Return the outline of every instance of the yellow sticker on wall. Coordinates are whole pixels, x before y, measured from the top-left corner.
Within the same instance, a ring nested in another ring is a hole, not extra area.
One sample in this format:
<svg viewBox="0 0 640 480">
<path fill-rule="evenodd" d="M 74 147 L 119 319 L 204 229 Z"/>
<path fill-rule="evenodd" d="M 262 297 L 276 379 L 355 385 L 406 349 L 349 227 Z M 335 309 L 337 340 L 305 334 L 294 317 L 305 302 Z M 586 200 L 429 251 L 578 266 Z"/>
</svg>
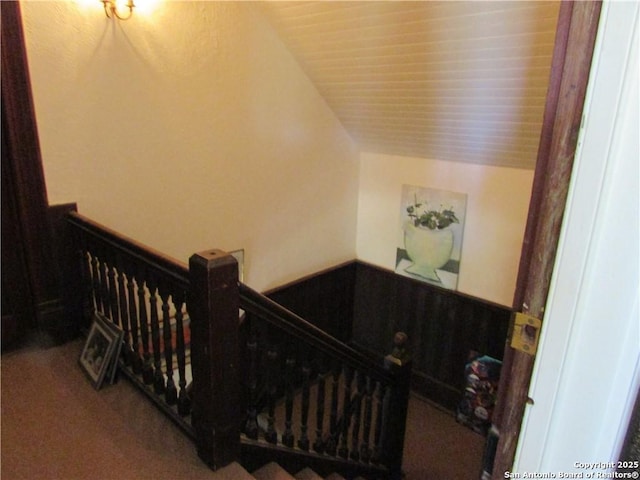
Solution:
<svg viewBox="0 0 640 480">
<path fill-rule="evenodd" d="M 511 342 L 511 347 L 529 354 L 535 355 L 537 348 L 541 324 L 541 320 L 532 316 L 517 312 L 515 315 L 513 332 Z"/>
</svg>

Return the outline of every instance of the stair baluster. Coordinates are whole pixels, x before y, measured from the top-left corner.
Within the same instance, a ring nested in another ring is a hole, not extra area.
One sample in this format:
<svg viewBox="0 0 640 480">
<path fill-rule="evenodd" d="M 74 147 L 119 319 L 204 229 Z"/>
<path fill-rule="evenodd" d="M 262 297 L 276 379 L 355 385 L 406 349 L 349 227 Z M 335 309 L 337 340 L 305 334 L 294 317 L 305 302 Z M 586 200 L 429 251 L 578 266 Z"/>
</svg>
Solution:
<svg viewBox="0 0 640 480">
<path fill-rule="evenodd" d="M 305 451 L 309 451 L 308 424 L 308 418 L 310 403 L 310 379 L 311 369 L 307 360 L 305 358 L 302 369 L 302 388 L 301 411 L 301 416 L 300 437 L 298 443 L 299 448 Z"/>
<path fill-rule="evenodd" d="M 149 293 L 150 319 L 152 339 L 153 353 L 153 368 L 154 372 L 153 381 L 154 392 L 159 395 L 164 393 L 165 386 L 161 363 L 162 363 L 160 341 L 160 333 L 158 313 L 158 299 L 157 284 L 154 278 L 152 276 L 147 282 Z"/>
<path fill-rule="evenodd" d="M 352 401 L 353 422 L 352 439 L 350 458 L 355 461 L 359 461 L 360 457 L 359 441 L 362 407 L 362 399 L 364 394 L 365 384 L 364 375 L 360 372 L 356 372 L 356 393 L 355 397 Z"/>
<path fill-rule="evenodd" d="M 377 382 L 375 396 L 375 408 L 376 410 L 374 436 L 374 445 L 371 460 L 372 464 L 379 464 L 381 457 L 381 443 L 383 423 L 383 412 L 385 389 L 381 382 Z"/>
<path fill-rule="evenodd" d="M 244 425 L 243 431 L 247 437 L 252 439 L 257 440 L 259 435 L 259 429 L 257 419 L 257 405 L 258 397 L 257 386 L 258 382 L 257 375 L 257 361 L 258 347 L 256 329 L 255 323 L 251 322 L 249 326 L 249 337 L 247 341 L 247 350 L 249 357 L 248 361 L 249 365 L 247 386 L 248 390 L 248 395 L 247 418 Z"/>
<path fill-rule="evenodd" d="M 338 453 L 339 456 L 346 459 L 349 453 L 348 445 L 349 429 L 350 431 L 352 407 L 351 406 L 351 397 L 352 385 L 354 374 L 354 370 L 346 365 L 344 371 L 345 374 L 342 410 L 342 429 L 340 443 L 340 447 Z"/>
<path fill-rule="evenodd" d="M 292 427 L 293 408 L 294 396 L 294 378 L 295 359 L 289 355 L 285 363 L 285 429 L 282 436 L 282 441 L 284 445 L 290 448 L 294 447 L 294 437 Z"/>
<path fill-rule="evenodd" d="M 132 335 L 130 348 L 132 352 L 132 368 L 134 373 L 138 375 L 142 373 L 143 369 L 143 362 L 141 354 L 140 329 L 136 307 L 136 284 L 135 279 L 130 269 L 128 267 L 125 271 L 127 280 L 127 291 L 129 314 Z"/>
<path fill-rule="evenodd" d="M 110 259 L 106 266 L 108 278 L 109 304 L 109 318 L 111 319 L 112 323 L 121 328 L 122 328 L 122 325 L 120 317 L 120 312 L 118 304 L 118 292 L 119 276 L 114 265 Z"/>
<path fill-rule="evenodd" d="M 118 281 L 118 292 L 121 324 L 124 332 L 123 341 L 123 348 L 121 354 L 126 364 L 132 366 L 133 364 L 133 359 L 131 347 L 131 337 L 130 322 L 128 312 L 129 303 L 127 297 L 127 280 L 122 263 L 121 261 L 118 261 L 117 267 L 119 272 Z"/>
<path fill-rule="evenodd" d="M 313 446 L 314 451 L 321 454 L 325 452 L 325 444 L 323 438 L 323 428 L 325 408 L 325 388 L 327 372 L 324 368 L 324 362 L 320 368 L 318 376 L 317 387 L 316 410 L 316 437 Z"/>
<path fill-rule="evenodd" d="M 153 384 L 154 375 L 150 352 L 149 325 L 147 309 L 147 303 L 146 294 L 147 286 L 144 280 L 143 269 L 141 266 L 139 270 L 136 283 L 138 288 L 138 317 L 140 321 L 141 336 L 143 348 L 143 380 L 146 385 L 150 385 Z"/>
<path fill-rule="evenodd" d="M 173 363 L 172 330 L 170 314 L 170 305 L 169 300 L 170 296 L 166 287 L 161 283 L 158 290 L 161 301 L 163 338 L 166 379 L 166 384 L 164 388 L 165 401 L 170 405 L 175 405 L 177 402 L 177 391 L 173 377 Z"/>
<path fill-rule="evenodd" d="M 339 379 L 341 371 L 341 366 L 335 361 L 332 370 L 332 383 L 331 400 L 330 423 L 330 434 L 326 445 L 325 452 L 331 456 L 335 456 L 337 451 L 338 431 L 338 427 L 337 423 L 338 415 Z"/>
<path fill-rule="evenodd" d="M 93 294 L 95 306 L 96 311 L 104 312 L 104 309 L 102 301 L 102 290 L 100 274 L 100 264 L 99 260 L 97 256 L 94 251 L 91 260 L 91 268 L 93 284 Z"/>
<path fill-rule="evenodd" d="M 277 392 L 277 381 L 279 369 L 278 366 L 278 353 L 274 346 L 270 346 L 267 355 L 268 366 L 267 383 L 268 407 L 267 430 L 265 434 L 265 440 L 270 443 L 274 444 L 278 443 L 277 433 L 275 429 L 275 407 Z"/>
<path fill-rule="evenodd" d="M 186 353 L 184 329 L 185 327 L 184 322 L 185 292 L 180 290 L 173 295 L 174 305 L 176 309 L 175 319 L 176 327 L 176 352 L 178 368 L 179 382 L 179 392 L 177 402 L 177 407 L 178 413 L 182 416 L 189 415 L 191 408 L 191 401 L 187 392 L 186 369 Z"/>
<path fill-rule="evenodd" d="M 110 318 L 111 317 L 110 306 L 110 297 L 108 279 L 109 269 L 104 251 L 102 250 L 99 257 L 100 261 L 99 275 L 101 288 L 101 295 L 102 313 L 106 316 Z"/>
<path fill-rule="evenodd" d="M 370 377 L 366 377 L 366 384 L 364 394 L 364 402 L 363 429 L 362 442 L 360 448 L 360 455 L 361 461 L 368 463 L 371 459 L 372 452 L 369 446 L 369 442 L 372 420 L 372 399 L 375 382 Z"/>
</svg>

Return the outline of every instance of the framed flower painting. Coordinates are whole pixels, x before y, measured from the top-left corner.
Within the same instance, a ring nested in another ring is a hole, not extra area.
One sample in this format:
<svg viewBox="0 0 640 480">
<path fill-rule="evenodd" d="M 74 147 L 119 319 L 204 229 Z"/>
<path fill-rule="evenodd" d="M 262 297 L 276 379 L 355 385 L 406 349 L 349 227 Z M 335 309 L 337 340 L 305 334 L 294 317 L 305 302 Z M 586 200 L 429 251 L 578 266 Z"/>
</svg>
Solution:
<svg viewBox="0 0 640 480">
<path fill-rule="evenodd" d="M 403 184 L 400 217 L 400 225 L 396 255 L 396 273 L 446 288 L 456 290 L 460 268 L 460 264 L 467 198 L 466 194 Z"/>
</svg>

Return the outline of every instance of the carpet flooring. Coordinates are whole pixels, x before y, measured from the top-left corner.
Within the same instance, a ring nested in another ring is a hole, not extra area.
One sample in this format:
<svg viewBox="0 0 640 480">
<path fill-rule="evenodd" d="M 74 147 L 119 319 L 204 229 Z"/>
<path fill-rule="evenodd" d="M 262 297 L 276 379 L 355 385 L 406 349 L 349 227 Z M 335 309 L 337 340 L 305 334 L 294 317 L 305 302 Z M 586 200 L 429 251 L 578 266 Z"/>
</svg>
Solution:
<svg viewBox="0 0 640 480">
<path fill-rule="evenodd" d="M 46 348 L 33 345 L 1 355 L 0 364 L 1 386 L 0 473 L 2 480 L 109 480 L 182 479 L 235 480 L 244 477 L 240 465 L 234 464 L 214 473 L 200 461 L 193 445 L 187 437 L 125 379 L 98 391 L 94 390 L 77 364 L 82 347 L 82 341 L 75 341 L 61 346 Z M 451 415 L 413 396 L 409 405 L 404 462 L 406 480 L 475 480 L 479 478 L 484 438 L 457 423 Z"/>
</svg>

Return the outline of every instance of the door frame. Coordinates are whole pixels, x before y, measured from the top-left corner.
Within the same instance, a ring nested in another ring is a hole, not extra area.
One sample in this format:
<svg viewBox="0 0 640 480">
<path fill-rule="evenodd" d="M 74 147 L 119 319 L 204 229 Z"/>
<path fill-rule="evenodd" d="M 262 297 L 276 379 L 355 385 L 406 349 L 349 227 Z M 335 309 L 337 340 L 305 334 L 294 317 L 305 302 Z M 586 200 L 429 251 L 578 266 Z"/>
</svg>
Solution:
<svg viewBox="0 0 640 480">
<path fill-rule="evenodd" d="M 9 178 L 3 178 L 3 184 L 9 185 L 20 239 L 24 253 L 24 269 L 29 286 L 28 300 L 31 304 L 28 315 L 22 317 L 26 325 L 19 325 L 20 332 L 24 330 L 57 334 L 58 325 L 66 321 L 61 300 L 58 268 L 53 250 L 52 215 L 48 200 L 32 95 L 20 6 L 19 1 L 0 1 L 0 31 L 2 47 L 0 51 L 2 72 L 1 81 L 3 150 L 2 154 L 3 174 L 7 173 Z M 20 288 L 15 285 L 11 288 Z"/>
<path fill-rule="evenodd" d="M 551 73 L 528 217 L 513 305 L 514 310 L 541 318 L 547 298 L 572 169 L 602 2 L 561 1 Z M 24 203 L 27 221 L 32 228 L 25 228 L 31 279 L 36 301 L 45 303 L 55 289 L 50 282 L 52 259 L 46 240 L 50 235 L 47 213 L 48 203 L 31 93 L 22 26 L 18 1 L 2 1 L 2 10 L 2 98 L 10 123 L 10 143 L 22 157 L 18 167 L 19 196 Z M 510 470 L 514 459 L 532 373 L 534 357 L 506 346 L 498 407 L 494 419 L 494 425 L 500 433 L 493 471 L 493 479 L 504 478 L 498 473 Z"/>
<path fill-rule="evenodd" d="M 513 304 L 513 312 L 521 312 L 543 320 L 545 308 L 555 261 L 581 123 L 584 103 L 601 11 L 602 2 L 563 1 L 560 6 L 550 78 L 529 210 Z M 512 469 L 528 396 L 535 356 L 512 348 L 508 343 L 505 347 L 497 410 L 492 424 L 499 435 L 492 473 L 492 480 L 504 479 L 504 473 Z"/>
</svg>

